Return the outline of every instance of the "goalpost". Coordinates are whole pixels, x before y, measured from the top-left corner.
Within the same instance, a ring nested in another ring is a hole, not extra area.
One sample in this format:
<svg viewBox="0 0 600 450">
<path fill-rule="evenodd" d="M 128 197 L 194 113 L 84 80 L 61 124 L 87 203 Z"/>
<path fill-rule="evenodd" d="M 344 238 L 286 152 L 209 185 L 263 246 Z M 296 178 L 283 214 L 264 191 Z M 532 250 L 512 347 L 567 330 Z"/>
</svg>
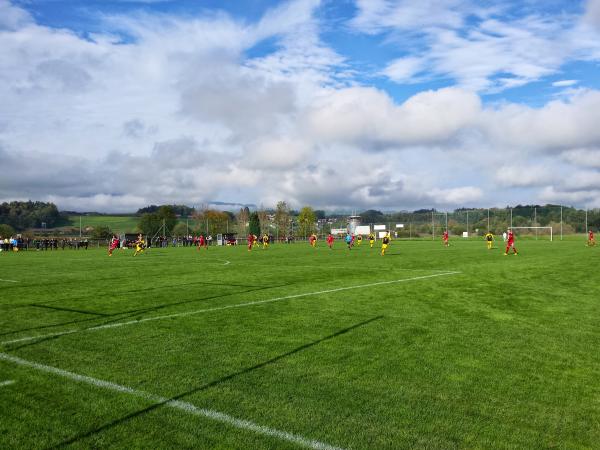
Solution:
<svg viewBox="0 0 600 450">
<path fill-rule="evenodd" d="M 550 241 L 553 241 L 553 228 L 550 226 L 522 226 L 520 227 L 512 227 L 513 230 L 535 230 L 536 232 L 536 240 L 538 235 L 538 230 L 549 230 L 550 236 Z"/>
</svg>

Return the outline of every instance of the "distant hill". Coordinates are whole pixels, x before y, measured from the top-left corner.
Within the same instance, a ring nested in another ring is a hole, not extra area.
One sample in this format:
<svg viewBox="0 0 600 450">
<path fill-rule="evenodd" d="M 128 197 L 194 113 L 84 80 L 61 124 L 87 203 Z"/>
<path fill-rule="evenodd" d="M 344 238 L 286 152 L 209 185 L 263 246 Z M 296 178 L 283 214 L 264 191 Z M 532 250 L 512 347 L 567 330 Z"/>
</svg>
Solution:
<svg viewBox="0 0 600 450">
<path fill-rule="evenodd" d="M 80 219 L 81 221 L 81 227 L 85 233 L 86 228 L 102 226 L 107 226 L 115 233 L 136 232 L 138 228 L 137 227 L 140 217 L 133 215 L 68 215 L 68 226 L 76 228 L 80 228 Z"/>
</svg>

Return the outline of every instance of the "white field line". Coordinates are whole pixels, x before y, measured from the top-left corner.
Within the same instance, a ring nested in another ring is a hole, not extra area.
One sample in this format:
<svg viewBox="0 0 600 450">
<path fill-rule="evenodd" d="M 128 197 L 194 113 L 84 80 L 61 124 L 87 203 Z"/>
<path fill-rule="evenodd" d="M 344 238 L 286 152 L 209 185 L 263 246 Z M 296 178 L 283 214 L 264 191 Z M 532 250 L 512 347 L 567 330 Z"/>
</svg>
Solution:
<svg viewBox="0 0 600 450">
<path fill-rule="evenodd" d="M 296 294 L 280 297 L 217 307 L 158 316 L 124 322 L 101 325 L 83 329 L 71 330 L 43 335 L 32 336 L 1 342 L 0 345 L 5 345 L 34 340 L 71 334 L 81 332 L 100 330 L 138 324 L 150 321 L 160 320 L 178 317 L 182 317 L 211 312 L 257 305 L 276 302 L 291 299 L 324 294 L 384 285 L 393 284 L 456 274 L 461 272 L 452 271 L 452 272 L 439 273 L 396 280 L 377 282 L 360 285 L 350 286 L 306 293 Z"/>
<path fill-rule="evenodd" d="M 0 279 L 0 282 L 18 283 L 19 282 L 15 280 L 1 279 Z"/>
<path fill-rule="evenodd" d="M 338 447 L 299 435 L 261 425 L 247 420 L 237 418 L 218 411 L 198 407 L 188 402 L 173 400 L 157 395 L 110 382 L 71 372 L 54 367 L 26 360 L 0 352 L 0 359 L 17 365 L 31 368 L 82 383 L 84 383 L 115 392 L 124 393 L 155 403 L 162 403 L 166 406 L 183 411 L 190 414 L 203 417 L 229 425 L 235 428 L 251 431 L 262 435 L 276 438 L 309 448 L 320 450 L 342 450 Z"/>
<path fill-rule="evenodd" d="M 16 382 L 13 380 L 8 380 L 0 382 L 0 387 L 2 387 L 14 384 Z"/>
<path fill-rule="evenodd" d="M 431 272 L 448 273 L 448 270 L 434 269 L 413 269 L 407 268 L 385 267 L 358 267 L 347 266 L 324 265 L 326 266 L 318 265 L 295 265 L 286 267 L 286 269 L 299 267 L 300 268 L 307 268 L 323 270 L 324 269 L 342 269 L 356 273 L 368 271 L 389 272 L 403 271 L 420 272 Z M 276 268 L 279 267 L 275 264 L 258 264 L 253 262 L 252 266 Z"/>
</svg>

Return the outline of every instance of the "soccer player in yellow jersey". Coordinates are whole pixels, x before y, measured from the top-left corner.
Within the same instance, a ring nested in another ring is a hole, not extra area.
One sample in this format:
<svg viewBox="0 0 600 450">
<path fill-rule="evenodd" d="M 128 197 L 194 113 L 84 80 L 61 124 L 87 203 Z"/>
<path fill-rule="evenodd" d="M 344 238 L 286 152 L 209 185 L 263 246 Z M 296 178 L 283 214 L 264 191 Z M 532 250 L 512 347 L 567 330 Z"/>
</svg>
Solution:
<svg viewBox="0 0 600 450">
<path fill-rule="evenodd" d="M 135 242 L 135 251 L 133 255 L 134 256 L 144 252 L 145 245 L 142 234 L 140 234 L 139 233 L 138 238 Z"/>
<path fill-rule="evenodd" d="M 263 249 L 267 249 L 269 245 L 269 237 L 266 233 L 264 236 L 263 234 L 262 241 L 263 245 Z"/>
<path fill-rule="evenodd" d="M 254 235 L 253 236 L 253 246 L 256 247 L 260 244 L 259 243 L 258 236 Z"/>
<path fill-rule="evenodd" d="M 370 233 L 368 238 L 369 240 L 370 248 L 373 248 L 375 240 L 375 235 L 372 233 Z"/>
<path fill-rule="evenodd" d="M 310 243 L 312 247 L 316 247 L 317 241 L 317 235 L 313 233 L 310 238 Z"/>
<path fill-rule="evenodd" d="M 387 249 L 390 243 L 390 237 L 389 233 L 387 233 L 382 240 L 381 255 L 384 256 Z"/>
<path fill-rule="evenodd" d="M 488 232 L 484 237 L 485 240 L 487 244 L 487 248 L 488 250 L 492 249 L 493 240 L 494 240 L 493 234 L 489 231 Z"/>
<path fill-rule="evenodd" d="M 357 246 L 360 246 L 362 242 L 362 235 L 359 234 L 357 237 Z"/>
</svg>

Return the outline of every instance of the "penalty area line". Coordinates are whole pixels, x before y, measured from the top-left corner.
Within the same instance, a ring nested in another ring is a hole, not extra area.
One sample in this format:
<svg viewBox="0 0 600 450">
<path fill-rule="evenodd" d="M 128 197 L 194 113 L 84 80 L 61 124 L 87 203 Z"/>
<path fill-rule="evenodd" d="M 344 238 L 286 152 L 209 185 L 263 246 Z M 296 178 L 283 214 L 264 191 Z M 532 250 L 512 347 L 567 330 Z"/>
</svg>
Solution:
<svg viewBox="0 0 600 450">
<path fill-rule="evenodd" d="M 17 283 L 19 282 L 15 280 L 1 279 L 0 278 L 0 282 L 16 283 Z"/>
<path fill-rule="evenodd" d="M 83 383 L 115 392 L 128 394 L 154 403 L 159 404 L 191 414 L 226 424 L 236 428 L 294 443 L 300 446 L 318 450 L 341 450 L 341 448 L 296 434 L 257 424 L 251 421 L 237 418 L 219 411 L 197 407 L 191 403 L 178 400 L 172 400 L 168 398 L 96 378 L 78 374 L 54 367 L 30 361 L 0 352 L 0 359 L 21 366 L 69 379 L 76 382 Z"/>
<path fill-rule="evenodd" d="M 361 285 L 349 286 L 324 290 L 285 296 L 268 299 L 223 306 L 158 316 L 151 317 L 124 322 L 101 325 L 83 329 L 70 330 L 42 335 L 32 336 L 1 342 L 0 345 L 6 345 L 35 340 L 40 339 L 57 337 L 82 332 L 93 331 L 139 324 L 146 322 L 173 318 L 190 316 L 204 313 L 271 303 L 292 299 L 311 296 L 340 292 L 344 291 L 392 284 L 459 274 L 461 272 L 453 271 L 451 272 L 439 273 L 395 280 L 370 283 Z"/>
<path fill-rule="evenodd" d="M 15 380 L 8 380 L 0 382 L 0 387 L 3 387 L 14 384 L 15 382 Z"/>
</svg>

